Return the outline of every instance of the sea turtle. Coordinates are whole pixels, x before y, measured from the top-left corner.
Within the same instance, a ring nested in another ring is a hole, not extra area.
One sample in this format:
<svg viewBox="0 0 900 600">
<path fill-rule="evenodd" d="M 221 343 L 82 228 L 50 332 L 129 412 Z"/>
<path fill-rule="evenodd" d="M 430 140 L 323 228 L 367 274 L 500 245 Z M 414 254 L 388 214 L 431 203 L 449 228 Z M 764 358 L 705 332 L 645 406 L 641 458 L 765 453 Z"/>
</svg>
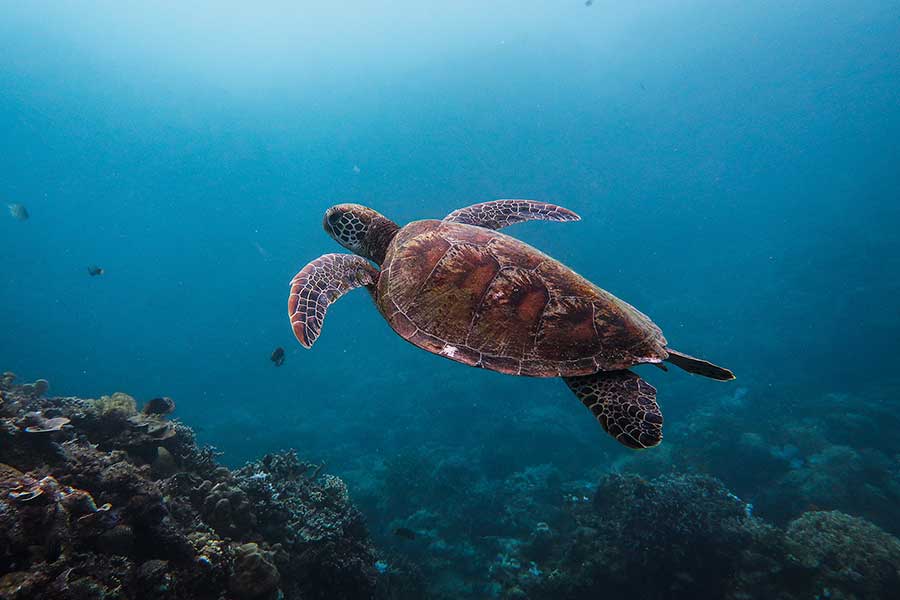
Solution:
<svg viewBox="0 0 900 600">
<path fill-rule="evenodd" d="M 661 331 L 647 316 L 531 246 L 496 230 L 527 220 L 576 221 L 581 218 L 570 210 L 548 203 L 526 200 L 495 200 L 456 210 L 442 220 L 419 220 L 402 227 L 372 209 L 356 204 L 340 204 L 327 209 L 322 224 L 329 235 L 354 254 L 326 254 L 309 263 L 293 278 L 287 307 L 295 337 L 308 349 L 318 338 L 328 306 L 353 288 L 366 287 L 387 323 L 404 339 L 421 348 L 454 361 L 507 374 L 538 377 L 560 377 L 597 418 L 606 431 L 627 447 L 645 448 L 657 445 L 662 439 L 662 416 L 655 398 L 656 390 L 628 368 L 650 362 L 666 370 L 663 360 L 700 375 L 723 381 L 735 378 L 731 371 L 669 348 Z"/>
</svg>

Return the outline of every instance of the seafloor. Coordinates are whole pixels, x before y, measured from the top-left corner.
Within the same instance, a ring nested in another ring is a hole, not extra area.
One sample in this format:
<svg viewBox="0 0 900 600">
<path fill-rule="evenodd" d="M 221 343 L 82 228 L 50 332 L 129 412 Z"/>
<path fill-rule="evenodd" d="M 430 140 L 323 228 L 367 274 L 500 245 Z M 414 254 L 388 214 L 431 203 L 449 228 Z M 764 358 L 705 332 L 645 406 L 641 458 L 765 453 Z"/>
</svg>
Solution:
<svg viewBox="0 0 900 600">
<path fill-rule="evenodd" d="M 267 455 L 234 471 L 217 463 L 214 449 L 199 447 L 189 426 L 172 419 L 173 403 L 162 397 L 140 405 L 122 392 L 95 399 L 49 396 L 46 381 L 17 385 L 9 372 L 0 381 L 0 599 L 290 599 L 422 598 L 649 599 L 677 598 L 770 599 L 859 599 L 900 597 L 900 541 L 882 528 L 896 531 L 897 459 L 872 450 L 866 455 L 824 437 L 825 424 L 796 423 L 790 437 L 798 446 L 773 444 L 782 430 L 776 420 L 731 444 L 722 443 L 723 419 L 741 419 L 740 394 L 731 399 L 730 417 L 694 415 L 681 434 L 692 441 L 678 444 L 679 455 L 660 449 L 657 462 L 641 461 L 642 476 L 624 463 L 621 474 L 607 472 L 595 483 L 568 481 L 551 465 L 528 468 L 503 478 L 488 478 L 463 457 L 451 461 L 424 451 L 391 458 L 356 495 L 341 479 L 289 452 Z M 701 460 L 738 464 L 766 479 L 769 495 L 759 496 L 770 522 L 720 480 L 673 467 Z M 406 533 L 374 546 L 361 512 L 351 503 L 357 494 L 380 532 L 402 526 Z M 845 414 L 840 430 L 847 436 L 892 417 L 875 409 L 873 415 Z M 822 508 L 843 493 L 845 504 L 881 523 Z"/>
</svg>

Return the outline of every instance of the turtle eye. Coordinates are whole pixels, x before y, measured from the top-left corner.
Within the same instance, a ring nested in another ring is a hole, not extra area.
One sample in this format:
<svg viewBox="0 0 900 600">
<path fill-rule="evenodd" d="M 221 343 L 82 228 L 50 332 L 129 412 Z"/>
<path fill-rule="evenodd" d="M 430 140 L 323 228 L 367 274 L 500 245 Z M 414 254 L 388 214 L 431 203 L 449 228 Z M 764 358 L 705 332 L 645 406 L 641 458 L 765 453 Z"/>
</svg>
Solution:
<svg viewBox="0 0 900 600">
<path fill-rule="evenodd" d="M 327 217 L 329 223 L 332 227 L 336 227 L 340 221 L 342 216 L 339 212 L 336 211 Z"/>
</svg>

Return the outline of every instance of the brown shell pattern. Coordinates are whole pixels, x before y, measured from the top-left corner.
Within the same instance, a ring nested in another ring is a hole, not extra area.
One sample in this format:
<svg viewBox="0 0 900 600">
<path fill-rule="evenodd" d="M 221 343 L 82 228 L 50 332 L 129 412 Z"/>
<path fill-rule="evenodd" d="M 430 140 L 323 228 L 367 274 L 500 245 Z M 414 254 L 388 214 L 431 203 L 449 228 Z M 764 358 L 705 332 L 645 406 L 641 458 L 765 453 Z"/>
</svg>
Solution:
<svg viewBox="0 0 900 600">
<path fill-rule="evenodd" d="M 378 282 L 376 300 L 382 313 L 396 332 L 416 346 L 459 362 L 509 374 L 545 377 L 570 376 L 627 368 L 637 363 L 660 362 L 666 358 L 666 342 L 659 328 L 640 312 L 529 245 L 496 231 L 469 225 L 430 220 L 410 223 L 397 234 L 388 250 Z"/>
</svg>

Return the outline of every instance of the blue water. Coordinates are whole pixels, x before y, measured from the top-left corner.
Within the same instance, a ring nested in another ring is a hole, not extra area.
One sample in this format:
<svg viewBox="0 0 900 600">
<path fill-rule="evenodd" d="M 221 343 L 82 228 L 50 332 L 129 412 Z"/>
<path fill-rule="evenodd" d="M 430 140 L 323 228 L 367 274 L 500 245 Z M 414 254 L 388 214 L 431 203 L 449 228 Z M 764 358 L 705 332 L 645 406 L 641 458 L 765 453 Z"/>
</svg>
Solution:
<svg viewBox="0 0 900 600">
<path fill-rule="evenodd" d="M 673 346 L 734 369 L 739 381 L 723 385 L 675 371 L 639 370 L 656 385 L 669 428 L 701 411 L 725 411 L 739 386 L 762 418 L 799 423 L 832 393 L 896 406 L 900 276 L 900 5 L 892 2 L 664 2 L 628 7 L 616 2 L 502 2 L 337 3 L 319 8 L 295 4 L 191 3 L 127 8 L 119 3 L 3 3 L 0 24 L 0 202 L 26 204 L 31 219 L 0 218 L 0 366 L 27 380 L 45 376 L 56 394 L 94 397 L 120 389 L 142 399 L 164 394 L 175 398 L 178 415 L 232 464 L 289 446 L 365 488 L 365 473 L 399 453 L 428 446 L 444 457 L 480 448 L 486 478 L 552 462 L 571 479 L 590 479 L 632 453 L 607 436 L 559 381 L 507 377 L 454 364 L 406 344 L 391 331 L 362 290 L 332 306 L 319 341 L 309 352 L 294 341 L 286 314 L 288 281 L 311 258 L 341 250 L 321 229 L 322 212 L 336 202 L 359 202 L 400 223 L 443 216 L 459 207 L 496 198 L 531 198 L 560 204 L 581 214 L 581 223 L 526 223 L 507 229 L 653 317 Z M 734 442 L 758 427 L 754 416 L 720 435 Z M 268 356 L 277 345 L 286 349 L 285 366 L 275 369 Z M 880 449 L 881 440 L 853 439 L 849 445 Z M 87 276 L 93 263 L 106 269 L 102 277 Z"/>
</svg>

